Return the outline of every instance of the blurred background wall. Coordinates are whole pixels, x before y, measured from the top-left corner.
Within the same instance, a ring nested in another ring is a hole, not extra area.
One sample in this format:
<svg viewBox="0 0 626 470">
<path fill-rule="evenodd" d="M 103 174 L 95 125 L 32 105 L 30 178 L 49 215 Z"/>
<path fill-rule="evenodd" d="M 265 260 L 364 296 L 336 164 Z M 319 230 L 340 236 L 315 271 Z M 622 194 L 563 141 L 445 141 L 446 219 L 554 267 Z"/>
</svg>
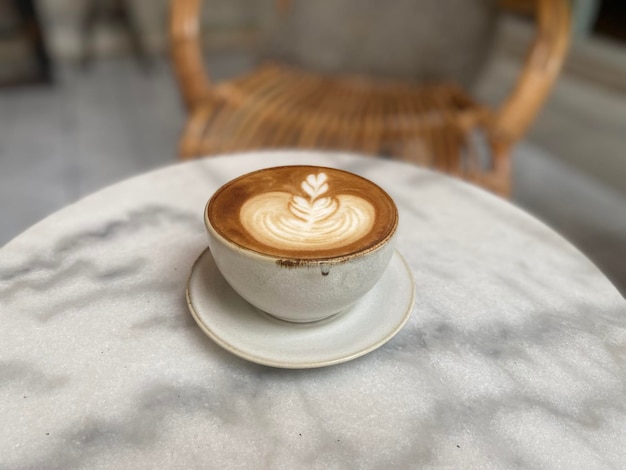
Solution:
<svg viewBox="0 0 626 470">
<path fill-rule="evenodd" d="M 260 24 L 272 13 L 272 0 L 209 0 L 204 3 L 202 23 L 206 46 L 213 49 L 248 44 L 253 40 Z M 75 60 L 81 57 L 83 39 L 81 24 L 92 2 L 88 0 L 48 0 L 39 2 L 40 7 L 50 45 L 56 57 L 61 60 Z M 133 0 L 125 2 L 135 19 L 146 47 L 151 53 L 160 54 L 168 50 L 167 21 L 169 9 L 169 0 Z M 122 54 L 129 52 L 129 45 L 124 33 L 115 23 L 102 21 L 98 24 L 95 45 L 96 53 L 101 56 Z M 114 4 L 109 0 L 96 0 L 102 4 Z"/>
</svg>

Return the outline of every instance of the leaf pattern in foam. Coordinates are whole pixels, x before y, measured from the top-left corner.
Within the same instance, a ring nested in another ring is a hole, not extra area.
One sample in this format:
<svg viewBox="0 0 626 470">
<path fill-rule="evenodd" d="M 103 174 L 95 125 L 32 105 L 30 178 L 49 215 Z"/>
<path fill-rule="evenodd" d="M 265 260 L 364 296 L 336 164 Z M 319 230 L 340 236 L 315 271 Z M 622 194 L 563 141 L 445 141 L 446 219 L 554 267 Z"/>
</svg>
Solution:
<svg viewBox="0 0 626 470">
<path fill-rule="evenodd" d="M 317 175 L 311 174 L 302 182 L 301 186 L 305 193 L 310 196 L 311 200 L 314 200 L 322 194 L 328 191 L 328 185 L 326 182 L 328 176 L 324 173 L 320 173 Z"/>
<path fill-rule="evenodd" d="M 309 196 L 308 200 L 301 196 L 293 195 L 290 204 L 290 210 L 292 214 L 308 223 L 312 223 L 325 218 L 337 210 L 337 203 L 328 197 L 318 199 L 319 196 L 327 192 L 329 188 L 327 181 L 327 176 L 324 172 L 317 175 L 311 174 L 302 182 L 301 187 L 305 193 Z"/>
</svg>

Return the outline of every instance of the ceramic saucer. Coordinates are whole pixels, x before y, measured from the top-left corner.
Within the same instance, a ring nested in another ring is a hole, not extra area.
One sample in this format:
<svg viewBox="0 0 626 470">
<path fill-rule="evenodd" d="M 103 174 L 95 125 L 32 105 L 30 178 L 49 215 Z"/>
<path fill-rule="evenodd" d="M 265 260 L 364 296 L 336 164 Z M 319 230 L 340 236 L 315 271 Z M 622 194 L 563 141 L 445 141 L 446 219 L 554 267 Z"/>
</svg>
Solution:
<svg viewBox="0 0 626 470">
<path fill-rule="evenodd" d="M 321 367 L 349 361 L 376 349 L 391 339 L 401 328 L 409 318 L 414 301 L 414 284 L 410 269 L 397 250 L 381 279 L 359 302 L 349 309 L 332 317 L 316 322 L 300 324 L 283 321 L 264 313 L 240 297 L 223 278 L 214 262 L 211 252 L 207 249 L 202 253 L 193 266 L 187 287 L 187 300 L 191 313 L 202 330 L 215 342 L 235 355 L 253 362 L 275 367 L 296 369 Z"/>
</svg>

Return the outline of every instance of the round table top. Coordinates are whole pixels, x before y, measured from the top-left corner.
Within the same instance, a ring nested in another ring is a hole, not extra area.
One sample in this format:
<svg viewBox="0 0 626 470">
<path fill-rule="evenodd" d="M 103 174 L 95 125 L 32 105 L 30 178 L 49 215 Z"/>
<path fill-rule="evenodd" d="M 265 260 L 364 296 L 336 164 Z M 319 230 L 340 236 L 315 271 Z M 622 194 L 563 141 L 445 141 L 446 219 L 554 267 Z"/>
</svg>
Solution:
<svg viewBox="0 0 626 470">
<path fill-rule="evenodd" d="M 626 301 L 594 265 L 558 234 L 511 204 L 474 187 L 433 172 L 400 163 L 345 154 L 302 152 L 270 152 L 206 159 L 164 168 L 104 189 L 41 221 L 0 250 L 0 468 L 447 468 L 619 468 L 626 462 Z M 390 341 L 372 353 L 343 364 L 311 370 L 283 370 L 250 363 L 218 347 L 194 322 L 185 302 L 185 286 L 193 262 L 207 245 L 202 216 L 206 200 L 225 182 L 247 171 L 284 164 L 312 164 L 341 168 L 369 178 L 388 191 L 399 207 L 398 249 L 410 266 L 416 285 L 416 302 L 406 326 Z"/>
</svg>

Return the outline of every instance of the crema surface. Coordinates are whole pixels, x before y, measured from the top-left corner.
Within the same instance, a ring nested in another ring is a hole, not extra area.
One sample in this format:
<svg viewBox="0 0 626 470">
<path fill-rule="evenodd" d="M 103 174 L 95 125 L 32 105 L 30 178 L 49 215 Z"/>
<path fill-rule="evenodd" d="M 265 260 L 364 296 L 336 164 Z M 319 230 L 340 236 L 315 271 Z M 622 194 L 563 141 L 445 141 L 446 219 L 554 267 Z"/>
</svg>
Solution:
<svg viewBox="0 0 626 470">
<path fill-rule="evenodd" d="M 208 205 L 208 218 L 214 229 L 223 237 L 245 248 L 265 254 L 289 258 L 310 259 L 346 256 L 374 248 L 389 238 L 396 229 L 398 216 L 395 205 L 386 192 L 370 181 L 356 175 L 335 169 L 310 166 L 288 166 L 261 170 L 245 175 L 228 183 L 218 190 Z"/>
</svg>

